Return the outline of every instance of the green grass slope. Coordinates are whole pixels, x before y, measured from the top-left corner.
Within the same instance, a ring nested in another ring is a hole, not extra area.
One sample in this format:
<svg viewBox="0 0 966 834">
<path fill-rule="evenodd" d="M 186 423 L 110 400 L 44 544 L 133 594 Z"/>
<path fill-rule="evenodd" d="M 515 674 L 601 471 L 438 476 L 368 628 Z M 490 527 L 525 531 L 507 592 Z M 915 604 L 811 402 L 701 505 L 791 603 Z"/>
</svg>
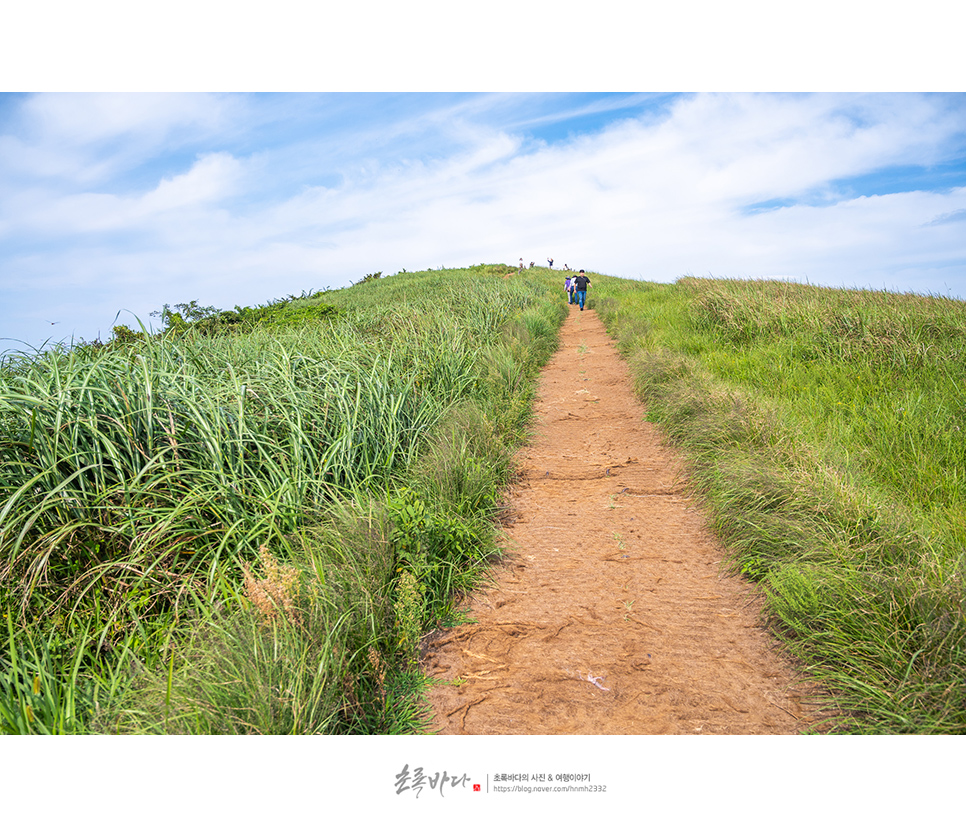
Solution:
<svg viewBox="0 0 966 834">
<path fill-rule="evenodd" d="M 831 727 L 846 732 L 905 733 L 960 733 L 966 731 L 966 610 L 964 599 L 966 432 L 966 303 L 944 298 L 829 289 L 766 281 L 684 280 L 670 286 L 603 278 L 594 284 L 594 305 L 632 365 L 649 414 L 688 457 L 692 486 L 706 501 L 715 527 L 732 551 L 735 566 L 765 589 L 772 624 L 809 673 L 826 685 L 840 714 Z"/>
<path fill-rule="evenodd" d="M 162 310 L 163 333 L 151 335 L 117 327 L 111 342 L 6 358 L 0 368 L 0 610 L 5 618 L 0 645 L 0 731 L 7 733 L 409 733 L 420 726 L 419 677 L 412 666 L 419 636 L 458 615 L 459 594 L 482 572 L 495 549 L 492 524 L 511 470 L 510 455 L 527 434 L 535 373 L 554 349 L 565 306 L 540 273 L 518 276 L 501 264 L 464 269 L 370 276 L 353 287 L 224 312 L 187 302 Z"/>
</svg>

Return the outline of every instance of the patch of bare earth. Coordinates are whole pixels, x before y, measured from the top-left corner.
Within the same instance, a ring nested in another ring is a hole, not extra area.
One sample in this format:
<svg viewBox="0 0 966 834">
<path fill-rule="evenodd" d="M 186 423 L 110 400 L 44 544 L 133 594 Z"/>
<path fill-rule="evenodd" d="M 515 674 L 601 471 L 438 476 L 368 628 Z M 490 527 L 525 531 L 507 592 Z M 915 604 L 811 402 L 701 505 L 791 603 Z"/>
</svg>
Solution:
<svg viewBox="0 0 966 834">
<path fill-rule="evenodd" d="M 783 659 L 759 622 L 760 599 L 749 584 L 722 571 L 723 552 L 679 479 L 679 464 L 652 424 L 642 421 L 643 408 L 633 393 L 629 372 L 594 312 L 573 307 L 562 329 L 562 346 L 542 375 L 537 404 L 537 435 L 519 459 L 524 475 L 510 496 L 512 523 L 506 523 L 507 555 L 496 568 L 493 585 L 478 592 L 471 601 L 471 623 L 427 637 L 421 667 L 440 682 L 429 691 L 436 732 L 445 734 L 792 734 L 806 729 L 810 720 L 792 667 Z"/>
</svg>

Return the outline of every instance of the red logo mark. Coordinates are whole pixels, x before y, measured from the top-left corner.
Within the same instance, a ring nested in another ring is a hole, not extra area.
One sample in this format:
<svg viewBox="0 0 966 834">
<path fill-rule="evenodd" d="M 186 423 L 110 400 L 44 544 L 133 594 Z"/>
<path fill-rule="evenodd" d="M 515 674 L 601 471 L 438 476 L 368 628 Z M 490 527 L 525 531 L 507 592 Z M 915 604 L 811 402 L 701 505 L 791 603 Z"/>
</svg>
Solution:
<svg viewBox="0 0 966 834">
<path fill-rule="evenodd" d="M 473 787 L 474 792 L 478 792 L 481 791 L 481 785 L 479 784 L 474 784 Z"/>
</svg>

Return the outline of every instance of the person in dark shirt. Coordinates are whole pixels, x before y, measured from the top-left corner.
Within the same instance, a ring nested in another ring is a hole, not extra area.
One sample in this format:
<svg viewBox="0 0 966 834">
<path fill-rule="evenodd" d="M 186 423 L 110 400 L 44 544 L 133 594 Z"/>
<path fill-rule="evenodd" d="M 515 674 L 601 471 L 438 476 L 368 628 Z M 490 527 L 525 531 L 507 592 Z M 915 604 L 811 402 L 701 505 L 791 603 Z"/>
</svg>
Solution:
<svg viewBox="0 0 966 834">
<path fill-rule="evenodd" d="M 573 276 L 572 282 L 572 286 L 575 287 L 578 305 L 581 311 L 583 310 L 585 305 L 587 288 L 591 282 L 589 278 L 585 275 L 585 271 L 582 268 L 577 275 Z"/>
</svg>

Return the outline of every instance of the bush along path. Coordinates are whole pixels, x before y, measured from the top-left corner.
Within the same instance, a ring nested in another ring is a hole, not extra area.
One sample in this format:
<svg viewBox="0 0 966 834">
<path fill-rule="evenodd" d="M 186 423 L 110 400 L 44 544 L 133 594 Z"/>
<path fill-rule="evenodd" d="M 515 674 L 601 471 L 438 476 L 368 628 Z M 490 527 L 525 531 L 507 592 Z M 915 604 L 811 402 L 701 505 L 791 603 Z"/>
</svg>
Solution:
<svg viewBox="0 0 966 834">
<path fill-rule="evenodd" d="M 813 720 L 806 689 L 758 620 L 761 600 L 749 584 L 722 571 L 724 555 L 686 491 L 676 460 L 653 425 L 643 422 L 627 369 L 593 310 L 572 308 L 561 332 L 561 348 L 544 369 L 536 404 L 537 427 L 533 442 L 520 453 L 521 478 L 513 490 L 505 528 L 505 557 L 495 570 L 493 583 L 471 597 L 467 624 L 428 635 L 423 644 L 422 669 L 437 682 L 429 689 L 434 731 L 443 734 L 787 734 L 807 731 Z"/>
</svg>

